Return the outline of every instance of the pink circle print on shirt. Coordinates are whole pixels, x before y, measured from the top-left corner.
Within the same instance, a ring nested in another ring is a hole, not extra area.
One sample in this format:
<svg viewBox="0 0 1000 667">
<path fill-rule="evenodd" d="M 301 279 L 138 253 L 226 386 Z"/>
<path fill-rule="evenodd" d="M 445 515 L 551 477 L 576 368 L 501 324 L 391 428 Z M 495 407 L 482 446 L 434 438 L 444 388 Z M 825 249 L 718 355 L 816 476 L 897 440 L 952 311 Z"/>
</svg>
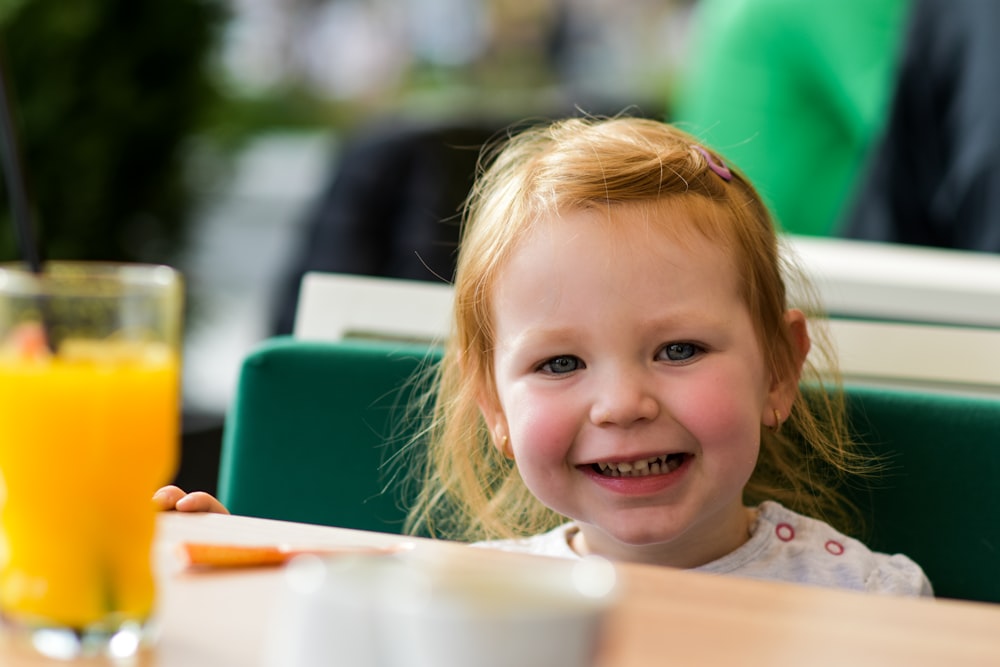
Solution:
<svg viewBox="0 0 1000 667">
<path fill-rule="evenodd" d="M 795 537 L 795 530 L 790 524 L 782 522 L 775 527 L 775 533 L 778 539 L 785 542 L 791 542 Z M 845 547 L 841 542 L 830 539 L 824 545 L 827 552 L 835 556 L 841 556 L 845 551 Z"/>
</svg>

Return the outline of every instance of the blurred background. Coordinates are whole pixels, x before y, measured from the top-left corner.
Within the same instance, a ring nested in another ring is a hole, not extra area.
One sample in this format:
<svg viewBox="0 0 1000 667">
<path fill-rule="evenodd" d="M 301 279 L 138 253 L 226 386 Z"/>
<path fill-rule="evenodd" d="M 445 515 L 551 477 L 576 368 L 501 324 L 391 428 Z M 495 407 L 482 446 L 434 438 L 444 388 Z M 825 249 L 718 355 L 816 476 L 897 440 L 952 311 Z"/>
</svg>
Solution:
<svg viewBox="0 0 1000 667">
<path fill-rule="evenodd" d="M 212 491 L 222 425 L 243 356 L 261 339 L 287 329 L 289 284 L 326 189 L 351 165 L 342 165 L 343 150 L 357 137 L 379 138 L 382 128 L 476 126 L 463 159 L 470 163 L 481 138 L 517 121 L 575 113 L 613 113 L 624 110 L 662 118 L 671 79 L 683 54 L 690 1 L 539 0 L 177 0 L 149 3 L 126 0 L 1 0 L 0 50 L 43 258 L 165 262 L 185 272 L 188 298 L 184 374 L 184 463 L 180 482 Z M 1 192 L 0 261 L 18 260 L 5 191 Z"/>
<path fill-rule="evenodd" d="M 977 92 L 1000 90 L 1000 54 L 994 54 L 1000 4 L 963 0 L 843 0 L 834 4 L 761 0 L 177 0 L 162 3 L 125 0 L 0 0 L 0 50 L 43 258 L 162 262 L 180 267 L 187 279 L 182 485 L 214 491 L 221 431 L 243 357 L 262 339 L 291 331 L 299 278 L 309 269 L 448 281 L 462 200 L 471 182 L 480 145 L 524 123 L 569 115 L 624 113 L 671 120 L 718 149 L 755 182 L 783 230 L 798 234 L 855 237 L 1000 251 L 1000 209 L 1000 175 L 1000 118 L 994 103 L 965 95 L 956 81 Z M 18 259 L 4 191 L 0 203 L 0 262 Z M 931 172 L 910 175 L 920 150 Z M 859 184 L 867 185 L 863 206 L 854 206 Z M 883 194 L 908 204 L 899 215 Z M 906 90 L 904 77 L 934 90 Z M 971 152 L 952 147 L 967 139 Z"/>
</svg>

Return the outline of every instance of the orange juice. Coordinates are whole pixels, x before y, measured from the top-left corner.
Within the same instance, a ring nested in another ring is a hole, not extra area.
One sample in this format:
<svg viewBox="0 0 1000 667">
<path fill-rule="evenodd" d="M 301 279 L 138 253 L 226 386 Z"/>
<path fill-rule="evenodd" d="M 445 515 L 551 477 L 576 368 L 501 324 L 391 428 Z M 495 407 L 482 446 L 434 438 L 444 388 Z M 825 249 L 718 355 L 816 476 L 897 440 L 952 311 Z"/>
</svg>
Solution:
<svg viewBox="0 0 1000 667">
<path fill-rule="evenodd" d="M 78 629 L 148 619 L 155 599 L 150 552 L 156 518 L 150 497 L 157 488 L 170 480 L 176 466 L 179 417 L 179 360 L 167 344 L 66 341 L 55 355 L 0 354 L 0 612 L 9 622 L 30 627 L 53 625 Z"/>
</svg>

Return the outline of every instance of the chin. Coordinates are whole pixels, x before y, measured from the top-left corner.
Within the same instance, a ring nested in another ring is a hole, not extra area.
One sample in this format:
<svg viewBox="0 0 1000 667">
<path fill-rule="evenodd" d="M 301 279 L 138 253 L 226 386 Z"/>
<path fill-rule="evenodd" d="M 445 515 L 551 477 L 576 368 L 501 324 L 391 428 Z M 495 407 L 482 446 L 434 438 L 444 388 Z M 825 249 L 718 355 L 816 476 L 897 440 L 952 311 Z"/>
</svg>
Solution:
<svg viewBox="0 0 1000 667">
<path fill-rule="evenodd" d="M 676 539 L 677 534 L 667 534 L 663 531 L 653 533 L 648 531 L 638 532 L 633 531 L 626 533 L 608 533 L 609 536 L 623 546 L 637 548 L 663 546 L 667 545 Z"/>
<path fill-rule="evenodd" d="M 667 545 L 678 538 L 684 531 L 662 524 L 654 527 L 647 525 L 629 527 L 620 525 L 606 526 L 590 523 L 592 530 L 595 529 L 601 533 L 603 539 L 612 541 L 624 547 L 651 547 Z"/>
</svg>

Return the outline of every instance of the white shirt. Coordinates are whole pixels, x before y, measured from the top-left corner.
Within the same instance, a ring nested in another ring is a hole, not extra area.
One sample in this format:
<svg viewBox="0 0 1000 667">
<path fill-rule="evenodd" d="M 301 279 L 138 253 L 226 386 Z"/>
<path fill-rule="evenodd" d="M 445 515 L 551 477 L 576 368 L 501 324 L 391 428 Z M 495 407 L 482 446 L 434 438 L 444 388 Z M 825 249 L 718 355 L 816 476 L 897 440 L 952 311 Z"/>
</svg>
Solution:
<svg viewBox="0 0 1000 667">
<path fill-rule="evenodd" d="M 860 541 L 843 535 L 824 522 L 798 514 L 773 501 L 761 503 L 748 541 L 731 553 L 694 569 L 702 572 L 734 575 L 758 579 L 799 583 L 886 594 L 933 596 L 932 586 L 921 568 L 909 558 L 901 554 L 890 555 L 872 551 Z M 474 546 L 566 558 L 581 558 L 570 546 L 570 538 L 578 530 L 575 523 L 570 522 L 543 534 L 521 539 L 480 542 Z"/>
</svg>

